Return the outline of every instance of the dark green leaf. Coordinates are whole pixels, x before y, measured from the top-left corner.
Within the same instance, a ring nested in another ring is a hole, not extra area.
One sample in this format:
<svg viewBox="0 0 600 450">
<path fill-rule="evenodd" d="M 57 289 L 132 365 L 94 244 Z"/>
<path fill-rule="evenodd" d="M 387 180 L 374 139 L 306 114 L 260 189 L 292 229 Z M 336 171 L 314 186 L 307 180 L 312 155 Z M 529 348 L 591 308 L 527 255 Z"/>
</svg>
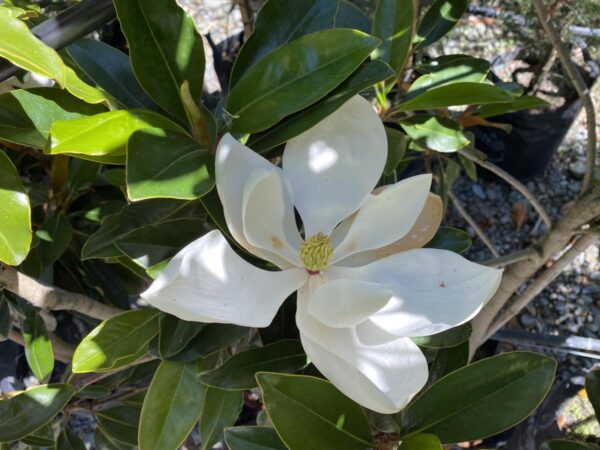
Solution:
<svg viewBox="0 0 600 450">
<path fill-rule="evenodd" d="M 187 135 L 158 128 L 148 128 L 133 133 L 127 144 L 127 192 L 130 200 L 135 201 L 158 197 L 191 200 L 202 196 L 212 189 L 214 185 L 214 179 L 211 173 L 214 160 L 210 153 Z"/>
<path fill-rule="evenodd" d="M 364 60 L 377 45 L 378 40 L 359 31 L 344 29 L 330 29 L 303 36 L 271 52 L 248 70 L 233 88 L 228 97 L 226 110 L 232 120 L 232 130 L 239 132 L 257 132 L 267 129 L 285 117 L 306 107 L 323 97 L 348 77 Z"/>
<path fill-rule="evenodd" d="M 372 53 L 372 58 L 381 60 L 389 64 L 396 73 L 396 77 L 400 76 L 403 68 L 409 56 L 413 37 L 415 18 L 415 12 L 413 0 L 379 0 L 373 21 L 372 35 L 381 39 L 383 43 Z"/>
<path fill-rule="evenodd" d="M 275 147 L 300 134 L 318 123 L 336 110 L 352 97 L 377 83 L 393 76 L 393 70 L 386 64 L 380 61 L 372 61 L 363 65 L 341 84 L 322 100 L 283 120 L 265 132 L 252 135 L 248 142 L 249 147 L 260 153 Z"/>
<path fill-rule="evenodd" d="M 331 383 L 322 379 L 307 376 L 287 375 L 263 372 L 257 374 L 257 380 L 262 392 L 262 400 L 277 432 L 290 450 L 303 450 L 309 448 L 326 448 L 330 450 L 346 450 L 371 448 L 371 430 L 362 408 L 339 392 Z"/>
<path fill-rule="evenodd" d="M 469 361 L 469 342 L 466 341 L 455 347 L 435 349 L 431 350 L 435 355 L 429 369 L 428 385 L 432 384 L 442 377 L 467 365 Z"/>
<path fill-rule="evenodd" d="M 256 18 L 253 33 L 240 50 L 233 67 L 230 80 L 230 87 L 234 86 L 243 74 L 254 64 L 275 49 L 304 35 L 321 30 L 332 28 L 338 7 L 337 0 L 269 0 L 261 8 Z"/>
<path fill-rule="evenodd" d="M 206 372 L 200 375 L 201 382 L 208 385 L 224 389 L 250 389 L 257 386 L 255 376 L 256 372 L 263 371 L 295 373 L 307 365 L 307 358 L 299 341 L 293 340 L 283 340 L 262 347 L 243 351 L 234 355 L 218 368 Z"/>
<path fill-rule="evenodd" d="M 29 446 L 34 447 L 53 447 L 55 442 L 52 428 L 49 423 L 29 435 L 21 439 L 21 442 Z"/>
<path fill-rule="evenodd" d="M 225 431 L 225 441 L 230 450 L 287 450 L 287 448 L 281 440 L 274 429 L 270 427 L 252 426 L 242 426 L 240 427 L 227 428 Z"/>
<path fill-rule="evenodd" d="M 0 216 L 0 261 L 13 266 L 22 263 L 25 259 L 29 251 L 32 240 L 31 219 L 29 200 L 17 171 L 11 160 L 4 152 L 0 150 L 0 205 L 2 205 L 2 212 Z"/>
<path fill-rule="evenodd" d="M 338 28 L 348 28 L 362 31 L 366 33 L 370 33 L 372 28 L 370 19 L 359 7 L 347 0 L 340 0 L 338 10 L 335 19 L 335 26 Z"/>
<path fill-rule="evenodd" d="M 200 418 L 204 404 L 206 387 L 198 381 L 197 374 L 203 369 L 204 361 L 184 364 L 182 363 L 163 361 L 160 365 L 153 378 L 143 404 L 139 430 L 139 442 L 140 450 L 175 450 L 179 448 Z"/>
<path fill-rule="evenodd" d="M 50 133 L 51 138 L 46 150 L 49 155 L 66 154 L 108 163 L 121 164 L 125 162 L 127 143 L 134 132 L 145 128 L 158 127 L 184 132 L 179 126 L 159 114 L 146 110 L 115 110 L 75 120 L 57 121 L 52 124 Z"/>
<path fill-rule="evenodd" d="M 87 38 L 82 38 L 68 46 L 67 50 L 78 66 L 82 68 L 86 75 L 98 85 L 116 98 L 125 108 L 154 108 L 154 104 L 141 87 L 135 76 L 128 56 L 122 52 L 100 41 Z"/>
<path fill-rule="evenodd" d="M 387 136 L 388 147 L 388 151 L 386 163 L 383 172 L 386 175 L 392 175 L 402 160 L 406 151 L 407 143 L 406 135 L 399 130 L 389 127 L 385 127 L 385 131 Z"/>
<path fill-rule="evenodd" d="M 12 328 L 12 322 L 11 313 L 8 301 L 4 293 L 5 292 L 0 292 L 0 342 L 7 340 L 10 332 Z"/>
<path fill-rule="evenodd" d="M 94 437 L 94 441 L 96 450 L 131 450 L 131 447 L 127 445 L 120 442 L 112 437 L 108 435 L 99 427 L 97 427 Z"/>
<path fill-rule="evenodd" d="M 267 327 L 258 329 L 263 344 L 270 344 L 285 339 L 299 339 L 299 332 L 297 327 L 295 318 L 296 310 L 296 299 L 294 294 L 289 298 L 283 302 L 271 324 Z"/>
<path fill-rule="evenodd" d="M 440 152 L 452 152 L 457 151 L 467 146 L 470 142 L 463 133 L 462 128 L 458 123 L 451 119 L 435 115 L 421 114 L 417 114 L 402 121 L 400 124 L 403 129 L 410 138 L 420 145 Z"/>
<path fill-rule="evenodd" d="M 72 239 L 73 231 L 69 220 L 63 213 L 57 213 L 45 221 L 42 227 L 35 232 L 40 241 L 37 249 L 43 265 L 47 267 L 53 264 L 63 253 L 68 247 Z"/>
<path fill-rule="evenodd" d="M 235 325 L 225 324 L 218 324 L 207 324 L 189 343 L 184 349 L 169 359 L 173 361 L 186 362 L 194 361 L 200 358 L 204 358 L 224 348 L 229 346 L 243 337 L 248 335 L 249 329 Z"/>
<path fill-rule="evenodd" d="M 446 227 L 440 227 L 433 239 L 426 244 L 425 247 L 430 248 L 434 248 L 452 251 L 456 253 L 462 253 L 470 247 L 472 242 L 470 236 L 465 232 L 456 228 Z"/>
<path fill-rule="evenodd" d="M 28 314 L 23 322 L 22 330 L 25 347 L 25 353 L 28 364 L 35 376 L 42 382 L 46 381 L 52 372 L 54 367 L 54 357 L 52 345 L 44 322 L 37 312 Z"/>
<path fill-rule="evenodd" d="M 238 418 L 243 405 L 243 393 L 241 392 L 224 390 L 212 387 L 206 389 L 203 412 L 200 419 L 199 430 L 202 443 L 201 450 L 206 450 L 211 448 L 223 438 L 223 432 L 224 428 L 232 426 Z"/>
<path fill-rule="evenodd" d="M 158 332 L 158 311 L 153 309 L 142 309 L 123 313 L 104 321 L 87 335 L 78 346 L 73 357 L 72 367 L 73 373 L 81 373 L 97 371 L 107 371 L 128 365 L 146 354 L 148 344 Z"/>
<path fill-rule="evenodd" d="M 57 88 L 36 88 L 27 90 L 15 90 L 0 96 L 0 138 L 18 144 L 44 150 L 49 134 L 52 123 L 59 120 L 74 120 L 105 111 L 105 108 L 98 105 L 90 105 L 74 97 L 67 92 Z"/>
<path fill-rule="evenodd" d="M 158 349 L 162 358 L 166 358 L 175 355 L 187 346 L 191 340 L 201 331 L 205 324 L 196 322 L 190 322 L 182 320 L 174 316 L 162 312 L 159 318 L 159 328 Z"/>
<path fill-rule="evenodd" d="M 526 109 L 539 108 L 547 107 L 548 103 L 540 98 L 528 96 L 523 96 L 514 99 L 509 103 L 484 105 L 479 107 L 475 114 L 479 117 L 484 118 L 492 117 L 508 113 Z"/>
<path fill-rule="evenodd" d="M 435 435 L 429 434 L 418 434 L 406 438 L 402 440 L 402 443 L 398 449 L 399 450 L 442 450 L 442 446 L 439 440 Z"/>
<path fill-rule="evenodd" d="M 77 397 L 83 399 L 96 399 L 105 397 L 111 394 L 112 390 L 104 386 L 98 385 L 91 385 L 81 390 L 77 393 Z"/>
<path fill-rule="evenodd" d="M 422 347 L 435 348 L 443 348 L 456 347 L 469 339 L 472 331 L 472 327 L 469 321 L 466 323 L 434 335 L 422 337 L 415 337 L 411 338 L 416 344 Z"/>
<path fill-rule="evenodd" d="M 442 443 L 453 443 L 480 439 L 499 433 L 521 422 L 539 405 L 546 395 L 553 381 L 556 367 L 555 360 L 546 356 L 527 352 L 513 352 L 485 359 L 469 365 L 442 378 L 428 388 L 411 404 L 402 412 L 402 432 L 407 436 L 422 432 L 434 434 L 439 437 Z"/>
<path fill-rule="evenodd" d="M 67 429 L 63 429 L 58 437 L 56 444 L 56 450 L 86 450 L 86 446 L 79 436 Z"/>
<path fill-rule="evenodd" d="M 436 0 L 430 7 L 423 18 L 418 29 L 415 39 L 416 48 L 421 49 L 436 42 L 453 28 L 467 9 L 468 4 L 468 0 Z"/>
<path fill-rule="evenodd" d="M 406 111 L 423 110 L 441 108 L 452 106 L 469 105 L 480 105 L 494 103 L 508 103 L 513 102 L 513 97 L 503 90 L 493 85 L 484 83 L 464 82 L 460 82 L 431 88 L 403 102 L 398 106 L 397 111 Z"/>
<path fill-rule="evenodd" d="M 98 424 L 106 434 L 118 441 L 127 445 L 135 446 L 139 443 L 137 438 L 140 419 L 140 409 L 132 406 L 118 406 L 112 408 L 103 410 L 96 413 Z"/>
<path fill-rule="evenodd" d="M 74 393 L 74 388 L 66 384 L 55 384 L 51 385 L 43 385 L 29 389 L 13 397 L 0 402 L 0 441 L 8 442 L 20 439 L 37 430 L 52 420 L 68 402 Z"/>
<path fill-rule="evenodd" d="M 189 81 L 192 97 L 197 101 L 201 99 L 205 64 L 202 39 L 196 29 L 192 18 L 185 13 L 174 0 L 115 0 L 114 2 L 121 25 L 129 45 L 131 61 L 136 76 L 143 88 L 155 102 L 167 111 L 183 121 L 187 120 L 180 95 L 180 87 L 184 81 Z"/>
<path fill-rule="evenodd" d="M 600 418 L 600 369 L 591 369 L 587 374 L 585 380 L 585 388 L 587 392 L 588 397 L 594 409 L 596 416 Z"/>
<path fill-rule="evenodd" d="M 572 441 L 562 440 L 552 440 L 546 442 L 541 445 L 540 450 L 599 450 L 600 446 L 592 443 L 588 443 Z"/>
</svg>

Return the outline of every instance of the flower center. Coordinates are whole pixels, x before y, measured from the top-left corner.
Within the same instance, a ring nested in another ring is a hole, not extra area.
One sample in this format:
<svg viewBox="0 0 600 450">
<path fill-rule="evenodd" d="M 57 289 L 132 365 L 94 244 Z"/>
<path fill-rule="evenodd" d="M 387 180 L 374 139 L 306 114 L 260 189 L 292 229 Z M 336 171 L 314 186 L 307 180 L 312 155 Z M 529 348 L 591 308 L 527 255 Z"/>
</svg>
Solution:
<svg viewBox="0 0 600 450">
<path fill-rule="evenodd" d="M 324 233 L 320 232 L 310 237 L 303 242 L 300 248 L 300 258 L 305 267 L 308 271 L 317 273 L 328 265 L 333 253 L 333 249 L 330 243 L 328 236 Z"/>
</svg>

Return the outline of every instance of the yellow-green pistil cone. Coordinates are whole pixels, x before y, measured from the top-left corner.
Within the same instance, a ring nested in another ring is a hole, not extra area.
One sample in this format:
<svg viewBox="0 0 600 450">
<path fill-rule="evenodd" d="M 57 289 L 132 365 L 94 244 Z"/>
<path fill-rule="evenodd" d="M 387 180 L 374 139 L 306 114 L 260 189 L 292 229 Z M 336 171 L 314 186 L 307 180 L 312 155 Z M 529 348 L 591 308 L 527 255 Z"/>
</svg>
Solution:
<svg viewBox="0 0 600 450">
<path fill-rule="evenodd" d="M 300 258 L 307 270 L 314 272 L 318 272 L 327 267 L 333 254 L 333 250 L 328 237 L 325 233 L 320 232 L 310 237 L 303 242 L 300 248 Z"/>
</svg>

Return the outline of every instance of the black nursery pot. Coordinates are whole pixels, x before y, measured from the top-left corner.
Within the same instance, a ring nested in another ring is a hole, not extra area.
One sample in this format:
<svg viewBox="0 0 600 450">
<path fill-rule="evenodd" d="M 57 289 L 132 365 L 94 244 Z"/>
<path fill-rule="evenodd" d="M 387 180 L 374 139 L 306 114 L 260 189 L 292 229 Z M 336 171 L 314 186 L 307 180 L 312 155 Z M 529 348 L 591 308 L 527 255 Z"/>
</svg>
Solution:
<svg viewBox="0 0 600 450">
<path fill-rule="evenodd" d="M 526 110 L 487 118 L 492 122 L 504 123 L 512 125 L 512 131 L 508 133 L 500 129 L 487 127 L 473 127 L 469 129 L 475 134 L 475 147 L 486 154 L 489 160 L 522 181 L 527 181 L 542 175 L 550 163 L 554 154 L 559 147 L 582 107 L 581 101 L 575 96 L 573 100 L 569 101 L 559 109 L 552 111 L 545 111 L 535 114 Z M 587 77 L 586 82 L 590 89 L 599 75 L 596 71 L 593 77 Z M 482 176 L 490 176 L 487 171 L 483 171 Z"/>
</svg>

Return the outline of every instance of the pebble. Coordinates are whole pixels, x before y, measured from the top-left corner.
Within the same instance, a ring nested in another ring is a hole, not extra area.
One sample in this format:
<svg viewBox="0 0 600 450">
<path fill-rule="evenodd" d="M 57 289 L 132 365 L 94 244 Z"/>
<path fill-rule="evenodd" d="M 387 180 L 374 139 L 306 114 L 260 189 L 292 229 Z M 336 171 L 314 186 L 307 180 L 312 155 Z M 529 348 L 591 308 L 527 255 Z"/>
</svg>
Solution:
<svg viewBox="0 0 600 450">
<path fill-rule="evenodd" d="M 484 200 L 487 198 L 486 194 L 484 190 L 479 184 L 473 183 L 471 187 L 472 190 L 475 195 L 482 200 Z"/>
<path fill-rule="evenodd" d="M 583 179 L 584 175 L 585 175 L 586 167 L 585 163 L 580 161 L 578 161 L 573 163 L 569 164 L 568 169 L 569 169 L 569 173 L 573 178 L 578 179 Z"/>
</svg>

